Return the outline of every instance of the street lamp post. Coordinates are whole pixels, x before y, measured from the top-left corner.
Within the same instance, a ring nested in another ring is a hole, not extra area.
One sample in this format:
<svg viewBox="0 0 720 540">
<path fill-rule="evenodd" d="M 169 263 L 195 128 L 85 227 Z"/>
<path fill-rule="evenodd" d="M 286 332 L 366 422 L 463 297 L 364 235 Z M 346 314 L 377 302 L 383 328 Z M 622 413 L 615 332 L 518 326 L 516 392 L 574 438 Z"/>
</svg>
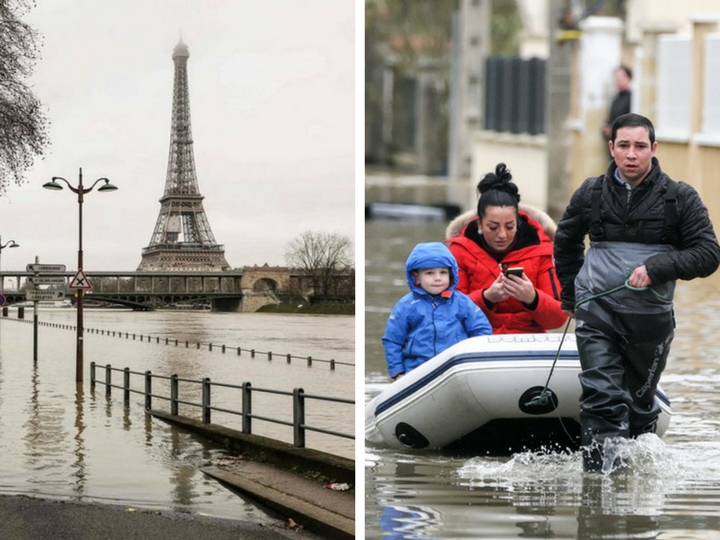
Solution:
<svg viewBox="0 0 720 540">
<path fill-rule="evenodd" d="M 2 244 L 2 237 L 0 234 L 0 257 L 2 252 L 5 248 L 15 248 L 20 246 L 14 240 L 10 240 L 4 244 Z M 4 276 L 0 276 L 0 293 L 4 291 Z M 0 266 L 0 272 L 1 270 L 1 264 Z"/>
<path fill-rule="evenodd" d="M 79 181 L 77 186 L 72 186 L 65 178 L 54 176 L 51 181 L 43 185 L 44 188 L 57 191 L 64 189 L 57 181 L 63 181 L 71 191 L 77 194 L 78 206 L 79 233 L 78 240 L 78 272 L 82 271 L 83 267 L 83 257 L 82 232 L 83 228 L 82 209 L 84 195 L 92 191 L 97 184 L 101 182 L 105 182 L 102 186 L 98 188 L 98 192 L 113 191 L 119 189 L 109 182 L 108 178 L 99 178 L 89 187 L 84 187 L 82 179 L 82 167 L 79 170 Z M 77 312 L 76 364 L 76 383 L 83 383 L 83 335 L 84 331 L 83 320 L 83 305 L 84 289 L 78 287 L 76 304 Z"/>
</svg>

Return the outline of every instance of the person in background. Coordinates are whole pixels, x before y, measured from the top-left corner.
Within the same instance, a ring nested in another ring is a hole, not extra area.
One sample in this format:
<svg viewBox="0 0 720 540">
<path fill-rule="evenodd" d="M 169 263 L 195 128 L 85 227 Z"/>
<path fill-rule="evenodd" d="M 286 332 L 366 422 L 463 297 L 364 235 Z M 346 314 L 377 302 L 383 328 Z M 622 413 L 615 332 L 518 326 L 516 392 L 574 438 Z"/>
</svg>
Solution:
<svg viewBox="0 0 720 540">
<path fill-rule="evenodd" d="M 451 346 L 469 337 L 491 334 L 491 327 L 486 317 L 467 296 L 457 291 L 458 277 L 457 263 L 446 246 L 439 242 L 419 243 L 412 251 L 406 262 L 406 275 L 410 290 L 394 307 L 388 320 L 382 340 L 390 377 L 395 380 Z"/>
<path fill-rule="evenodd" d="M 576 319 L 575 331 L 581 366 L 581 440 L 584 470 L 588 472 L 611 472 L 616 465 L 616 459 L 628 438 L 655 431 L 660 408 L 655 399 L 655 391 L 666 363 L 674 333 L 673 294 L 676 280 L 709 276 L 720 266 L 720 248 L 707 209 L 694 188 L 688 184 L 674 181 L 663 172 L 655 156 L 657 145 L 653 125 L 647 117 L 632 113 L 618 117 L 613 125 L 609 147 L 614 158 L 603 176 L 587 178 L 573 195 L 559 223 L 555 239 L 555 260 L 562 289 L 562 308 Z M 586 252 L 586 236 L 591 240 Z"/>
<path fill-rule="evenodd" d="M 631 94 L 632 72 L 630 68 L 624 65 L 622 65 L 615 69 L 614 75 L 617 92 L 612 100 L 607 120 L 602 129 L 603 136 L 606 141 L 610 141 L 614 121 L 620 116 L 631 112 Z"/>
<path fill-rule="evenodd" d="M 476 211 L 466 213 L 453 220 L 447 228 L 446 235 L 450 250 L 457 260 L 460 271 L 458 290 L 465 293 L 481 308 L 488 318 L 495 334 L 520 333 L 542 333 L 561 326 L 568 320 L 560 305 L 560 285 L 554 268 L 552 236 L 556 225 L 549 216 L 538 209 L 525 205 L 521 210 L 519 190 L 505 164 L 500 162 L 493 173 L 488 173 L 478 184 L 479 198 Z M 521 268 L 515 276 L 508 268 Z"/>
</svg>

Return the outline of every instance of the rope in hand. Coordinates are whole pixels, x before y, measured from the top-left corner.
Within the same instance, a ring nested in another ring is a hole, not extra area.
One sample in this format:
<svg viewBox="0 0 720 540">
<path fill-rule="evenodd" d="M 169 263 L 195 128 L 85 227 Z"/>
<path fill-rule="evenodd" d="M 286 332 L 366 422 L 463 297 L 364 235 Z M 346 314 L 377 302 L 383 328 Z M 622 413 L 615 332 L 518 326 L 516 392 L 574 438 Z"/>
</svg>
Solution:
<svg viewBox="0 0 720 540">
<path fill-rule="evenodd" d="M 568 320 L 561 338 L 559 346 L 550 370 L 545 386 L 538 396 L 533 398 L 528 402 L 524 406 L 542 406 L 547 404 L 549 398 L 548 393 L 548 387 L 556 364 L 560 354 L 562 345 L 572 319 L 572 317 L 568 317 Z M 585 303 L 603 296 L 611 294 L 625 288 L 635 291 L 642 291 L 648 289 L 648 287 L 636 287 L 629 285 L 629 278 L 621 285 L 611 289 L 604 291 L 581 300 L 575 304 L 575 309 Z M 657 295 L 659 295 L 655 290 L 651 291 Z"/>
</svg>

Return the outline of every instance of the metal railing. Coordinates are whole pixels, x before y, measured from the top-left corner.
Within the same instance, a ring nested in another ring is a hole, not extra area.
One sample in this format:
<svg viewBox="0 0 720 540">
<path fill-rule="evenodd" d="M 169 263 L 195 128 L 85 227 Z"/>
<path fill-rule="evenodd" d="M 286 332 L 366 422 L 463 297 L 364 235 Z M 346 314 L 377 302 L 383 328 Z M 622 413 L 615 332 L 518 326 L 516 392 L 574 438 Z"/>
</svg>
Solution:
<svg viewBox="0 0 720 540">
<path fill-rule="evenodd" d="M 307 424 L 305 419 L 306 401 L 310 400 L 355 405 L 354 400 L 305 393 L 302 388 L 294 388 L 292 392 L 255 387 L 249 382 L 245 382 L 240 385 L 212 382 L 209 377 L 199 380 L 182 378 L 175 374 L 170 376 L 156 375 L 149 371 L 141 372 L 133 371 L 128 368 L 114 368 L 109 364 L 103 367 L 97 366 L 95 362 L 91 362 L 90 369 L 91 390 L 98 384 L 105 386 L 107 396 L 111 395 L 113 388 L 122 389 L 125 403 L 129 402 L 131 393 L 144 395 L 144 404 L 147 411 L 152 410 L 153 398 L 170 402 L 170 415 L 179 416 L 180 404 L 201 409 L 202 424 L 211 424 L 211 416 L 214 411 L 240 416 L 242 420 L 242 434 L 252 434 L 253 419 L 293 427 L 293 446 L 300 448 L 306 448 L 306 432 L 311 431 L 337 437 L 354 440 L 354 435 L 335 431 Z M 253 413 L 252 393 L 261 393 L 292 397 L 293 422 Z M 212 387 L 221 387 L 239 390 L 241 394 L 242 411 L 232 410 L 212 405 Z M 180 397 L 180 383 L 199 384 L 202 390 L 200 403 L 185 400 Z M 170 381 L 170 396 L 153 394 L 153 383 L 154 379 Z M 133 375 L 142 377 L 144 382 L 143 390 L 132 387 L 131 380 Z M 122 373 L 123 379 L 122 384 L 113 383 L 113 373 Z M 98 368 L 105 371 L 105 380 L 100 380 L 97 376 Z"/>
</svg>

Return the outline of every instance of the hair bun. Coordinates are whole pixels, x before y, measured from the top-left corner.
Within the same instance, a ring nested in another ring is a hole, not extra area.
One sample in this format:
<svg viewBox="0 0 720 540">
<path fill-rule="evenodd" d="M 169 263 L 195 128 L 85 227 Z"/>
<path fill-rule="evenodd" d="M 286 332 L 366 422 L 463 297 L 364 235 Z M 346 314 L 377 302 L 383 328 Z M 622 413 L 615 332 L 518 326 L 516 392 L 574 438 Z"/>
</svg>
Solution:
<svg viewBox="0 0 720 540">
<path fill-rule="evenodd" d="M 487 173 L 477 186 L 478 193 L 481 195 L 489 191 L 494 190 L 502 191 L 511 195 L 519 200 L 520 199 L 518 187 L 512 181 L 512 175 L 505 163 L 499 163 L 496 167 L 494 173 Z"/>
</svg>

